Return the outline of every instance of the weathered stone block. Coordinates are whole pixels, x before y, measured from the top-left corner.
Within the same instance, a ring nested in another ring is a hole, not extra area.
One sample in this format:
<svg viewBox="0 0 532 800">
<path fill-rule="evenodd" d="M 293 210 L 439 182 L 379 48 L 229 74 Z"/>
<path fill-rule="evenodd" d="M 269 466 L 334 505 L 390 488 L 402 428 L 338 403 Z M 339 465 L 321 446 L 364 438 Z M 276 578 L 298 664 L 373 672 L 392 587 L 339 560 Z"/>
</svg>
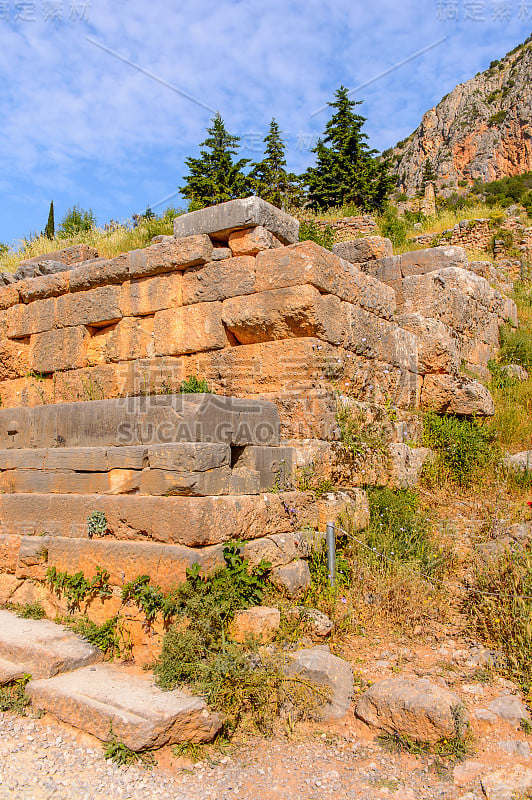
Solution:
<svg viewBox="0 0 532 800">
<path fill-rule="evenodd" d="M 229 246 L 234 256 L 245 255 L 250 255 L 255 256 L 259 251 L 282 247 L 281 242 L 269 231 L 261 226 L 235 231 L 229 234 L 228 240 Z"/>
<path fill-rule="evenodd" d="M 111 362 L 123 362 L 138 359 L 148 358 L 154 355 L 154 317 L 125 317 L 116 324 L 110 327 L 97 330 L 90 339 L 86 357 L 89 366 Z"/>
<path fill-rule="evenodd" d="M 69 288 L 70 272 L 66 271 L 37 277 L 28 279 L 17 284 L 17 288 L 22 302 L 26 304 L 37 300 L 50 298 L 59 296 L 68 292 Z"/>
<path fill-rule="evenodd" d="M 273 640 L 277 631 L 280 626 L 280 613 L 279 609 L 259 606 L 247 609 L 236 611 L 228 631 L 229 638 L 236 642 L 244 643 L 250 637 L 264 644 Z"/>
<path fill-rule="evenodd" d="M 333 245 L 332 252 L 342 258 L 354 264 L 371 261 L 391 256 L 393 256 L 393 247 L 392 243 L 389 239 L 378 236 L 367 236 L 361 238 L 337 243 Z"/>
<path fill-rule="evenodd" d="M 0 611 L 0 658 L 25 664 L 28 672 L 34 678 L 47 678 L 60 673 L 78 669 L 101 660 L 101 652 L 95 647 L 55 623 L 45 620 L 23 619 L 7 611 Z"/>
<path fill-rule="evenodd" d="M 196 303 L 205 302 L 220 301 L 232 297 L 253 294 L 255 284 L 255 259 L 250 256 L 240 256 L 219 261 L 213 261 L 201 267 L 191 268 L 183 272 L 182 295 L 182 302 L 184 306 Z"/>
<path fill-rule="evenodd" d="M 19 454 L 24 457 L 23 463 L 27 464 L 32 452 L 41 453 L 45 456 L 42 468 L 49 470 L 70 470 L 88 472 L 107 472 L 109 467 L 106 447 L 56 448 L 35 451 L 27 450 L 15 450 L 7 451 L 10 455 L 12 460 L 16 461 Z M 18 464 L 19 469 L 23 468 L 22 464 Z"/>
<path fill-rule="evenodd" d="M 299 221 L 258 197 L 248 197 L 219 204 L 177 217 L 174 222 L 174 233 L 176 237 L 188 236 L 192 234 L 209 234 L 215 239 L 226 240 L 232 231 L 258 226 L 261 226 L 272 233 L 284 244 L 290 244 L 298 241 L 299 227 Z"/>
<path fill-rule="evenodd" d="M 128 281 L 122 284 L 120 303 L 121 312 L 125 316 L 138 316 L 151 315 L 158 311 L 182 305 L 182 273 L 171 273 L 171 274 L 156 276 L 140 280 Z"/>
<path fill-rule="evenodd" d="M 306 561 L 301 560 L 297 560 L 289 564 L 275 567 L 270 574 L 270 579 L 276 586 L 284 591 L 290 598 L 294 598 L 309 589 L 311 582 L 311 576 L 309 567 Z"/>
<path fill-rule="evenodd" d="M 249 446 L 242 449 L 238 454 L 235 467 L 244 468 L 258 472 L 260 477 L 260 491 L 270 491 L 276 484 L 280 489 L 289 484 L 291 479 L 295 460 L 293 447 L 286 447 Z"/>
<path fill-rule="evenodd" d="M 31 337 L 29 357 L 29 369 L 37 373 L 51 373 L 61 370 L 67 370 L 79 368 L 85 366 L 87 349 L 89 344 L 90 336 L 86 328 L 79 326 L 50 330 L 36 334 Z"/>
<path fill-rule="evenodd" d="M 98 251 L 94 248 L 88 245 L 80 244 L 32 257 L 21 262 L 21 266 L 29 264 L 38 264 L 43 261 L 48 260 L 61 262 L 66 265 L 70 265 L 85 261 L 89 259 L 93 259 L 98 257 Z"/>
<path fill-rule="evenodd" d="M 428 462 L 433 461 L 434 454 L 429 448 L 411 448 L 407 444 L 397 443 L 387 446 L 390 454 L 391 482 L 395 487 L 403 489 L 411 489 L 417 486 L 423 467 Z"/>
<path fill-rule="evenodd" d="M 84 325 L 102 327 L 118 322 L 123 317 L 120 308 L 120 288 L 116 286 L 101 286 L 90 290 L 61 296 L 56 299 L 56 323 L 58 327 L 64 327 Z"/>
<path fill-rule="evenodd" d="M 0 472 L 0 489 L 3 493 L 74 494 L 93 494 L 106 492 L 110 487 L 108 473 L 62 471 L 58 470 L 33 470 L 29 469 L 21 470 L 16 469 Z"/>
<path fill-rule="evenodd" d="M 417 340 L 418 361 L 421 370 L 426 373 L 439 372 L 446 372 L 450 373 L 458 371 L 460 364 L 460 354 L 455 342 L 451 336 L 448 329 L 441 321 L 424 317 L 420 312 L 413 314 L 406 314 L 396 315 L 395 319 L 399 325 L 414 334 Z"/>
<path fill-rule="evenodd" d="M 209 443 L 191 443 L 182 442 L 148 447 L 149 465 L 153 469 L 180 471 L 200 472 L 231 465 L 231 450 L 229 445 Z"/>
<path fill-rule="evenodd" d="M 213 246 L 208 236 L 202 235 L 193 235 L 171 241 L 165 241 L 151 245 L 146 249 L 131 251 L 129 255 L 129 273 L 131 277 L 141 277 L 179 270 L 192 266 L 206 263 L 211 260 Z"/>
<path fill-rule="evenodd" d="M 197 472 L 175 471 L 149 468 L 143 471 L 140 481 L 140 495 L 166 496 L 175 496 L 179 495 L 195 497 L 204 497 L 224 495 L 229 494 L 231 474 L 231 468 L 226 466 L 209 470 L 204 472 Z"/>
<path fill-rule="evenodd" d="M 331 654 L 327 645 L 312 648 L 298 651 L 292 656 L 292 660 L 285 669 L 287 676 L 297 676 L 319 686 L 327 687 L 331 693 L 330 699 L 323 707 L 321 717 L 329 720 L 342 718 L 348 711 L 350 707 L 354 689 L 353 673 L 349 663 Z"/>
<path fill-rule="evenodd" d="M 451 267 L 460 267 L 468 262 L 467 252 L 462 247 L 450 246 L 441 246 L 432 248 L 407 252 L 400 255 L 399 260 L 402 277 L 406 277 L 412 275 L 419 275 L 428 273 Z"/>
<path fill-rule="evenodd" d="M 376 359 L 407 370 L 412 373 L 417 373 L 419 369 L 417 346 L 417 340 L 415 335 L 393 323 L 376 317 L 365 310 L 346 303 L 344 307 L 347 315 L 348 325 L 348 331 L 346 341 L 346 347 L 358 355 L 371 359 Z"/>
<path fill-rule="evenodd" d="M 13 285 L 8 286 L 0 288 L 0 310 L 4 310 L 9 308 L 19 303 L 19 293 L 18 288 Z"/>
<path fill-rule="evenodd" d="M 32 681 L 26 688 L 35 706 L 48 711 L 61 720 L 106 741 L 110 739 L 110 732 L 131 749 L 137 751 L 180 742 L 207 742 L 213 740 L 222 725 L 218 716 L 208 711 L 204 700 L 179 691 L 163 692 L 148 679 L 124 673 L 124 669 L 107 663 L 88 669 L 81 669 L 68 675 L 45 680 Z"/>
<path fill-rule="evenodd" d="M 55 299 L 51 298 L 43 300 L 36 301 L 30 305 L 15 305 L 8 309 L 7 314 L 7 334 L 8 338 L 24 338 L 34 334 L 50 330 L 54 328 L 56 323 Z"/>
<path fill-rule="evenodd" d="M 335 344 L 341 344 L 345 336 L 345 319 L 342 302 L 334 295 L 322 295 L 314 286 L 306 285 L 257 293 L 245 299 L 233 298 L 223 301 L 222 320 L 228 329 L 241 344 L 250 344 L 276 339 L 297 338 L 315 336 Z"/>
<path fill-rule="evenodd" d="M 488 389 L 479 382 L 461 376 L 441 375 L 428 375 L 424 377 L 421 402 L 423 408 L 434 410 L 438 413 L 444 413 L 468 416 L 475 414 L 481 416 L 492 416 L 495 412 L 493 400 Z"/>
<path fill-rule="evenodd" d="M 199 303 L 195 305 L 181 308 L 164 310 L 156 313 L 155 318 L 155 350 L 158 355 L 176 355 L 206 351 L 216 349 L 221 349 L 228 345 L 228 339 L 222 323 L 222 303 Z"/>
<path fill-rule="evenodd" d="M 129 261 L 128 254 L 124 253 L 112 259 L 105 259 L 94 262 L 88 262 L 75 268 L 70 272 L 69 287 L 71 292 L 85 291 L 91 288 L 112 284 L 119 284 L 127 280 L 129 276 Z"/>
<path fill-rule="evenodd" d="M 242 468 L 237 467 L 231 471 L 229 491 L 229 495 L 257 495 L 261 491 L 260 484 L 260 476 L 257 471 L 242 467 Z"/>
</svg>

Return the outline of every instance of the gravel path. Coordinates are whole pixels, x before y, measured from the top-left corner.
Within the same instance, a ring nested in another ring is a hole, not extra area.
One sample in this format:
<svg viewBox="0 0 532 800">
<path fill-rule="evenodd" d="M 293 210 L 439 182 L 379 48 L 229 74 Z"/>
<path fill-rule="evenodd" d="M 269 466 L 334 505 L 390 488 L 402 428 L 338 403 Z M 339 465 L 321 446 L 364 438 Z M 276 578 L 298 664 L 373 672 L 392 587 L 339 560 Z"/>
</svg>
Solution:
<svg viewBox="0 0 532 800">
<path fill-rule="evenodd" d="M 482 796 L 480 792 L 468 795 L 453 784 L 452 774 L 439 777 L 425 760 L 403 755 L 397 756 L 387 753 L 372 742 L 358 740 L 354 732 L 345 731 L 340 735 L 311 733 L 299 742 L 254 740 L 228 755 L 215 757 L 185 769 L 176 769 L 176 760 L 167 753 L 162 766 L 147 770 L 139 766 L 119 767 L 104 759 L 100 744 L 46 719 L 22 718 L 0 713 L 0 800 L 147 800 L 160 797 L 176 800 L 370 800 L 392 797 L 396 800 L 454 800 L 465 795 L 470 800 Z"/>
</svg>

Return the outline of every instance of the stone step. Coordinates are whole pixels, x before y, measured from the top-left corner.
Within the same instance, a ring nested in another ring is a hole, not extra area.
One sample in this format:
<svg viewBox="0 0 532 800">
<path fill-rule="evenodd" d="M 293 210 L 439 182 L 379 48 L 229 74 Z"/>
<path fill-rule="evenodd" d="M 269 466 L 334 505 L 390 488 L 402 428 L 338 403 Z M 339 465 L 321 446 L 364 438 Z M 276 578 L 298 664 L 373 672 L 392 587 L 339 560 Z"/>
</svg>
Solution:
<svg viewBox="0 0 532 800">
<path fill-rule="evenodd" d="M 202 699 L 177 690 L 163 692 L 148 678 L 132 674 L 122 667 L 108 664 L 99 664 L 46 680 L 34 680 L 28 684 L 27 691 L 35 707 L 45 710 L 62 721 L 89 733 L 104 741 L 108 741 L 114 736 L 132 750 L 137 751 L 182 742 L 210 742 L 222 727 L 218 715 L 210 712 Z"/>
<path fill-rule="evenodd" d="M 0 686 L 7 684 L 24 677 L 27 673 L 26 665 L 6 660 L 0 658 Z"/>
<path fill-rule="evenodd" d="M 16 671 L 31 674 L 34 679 L 47 678 L 92 664 L 100 660 L 102 655 L 100 650 L 57 624 L 46 620 L 23 619 L 10 612 L 0 610 L 0 658 L 5 662 L 9 662 L 6 671 L 11 667 Z"/>
<path fill-rule="evenodd" d="M 280 533 L 286 533 L 309 525 L 315 529 L 319 520 L 318 503 L 311 492 L 286 492 L 277 494 L 231 495 L 212 497 L 159 497 L 135 495 L 67 494 L 0 494 L 0 534 L 41 535 L 81 538 L 87 537 L 87 518 L 96 511 L 103 512 L 107 518 L 107 535 L 126 540 L 150 540 L 161 543 L 201 547 L 235 539 L 248 540 Z"/>
<path fill-rule="evenodd" d="M 133 397 L 119 399 L 45 405 L 33 408 L 25 407 L 0 409 L 0 449 L 96 447 L 114 446 L 157 445 L 179 442 L 206 442 L 227 444 L 237 446 L 252 445 L 278 445 L 280 441 L 280 421 L 278 411 L 272 403 L 258 399 L 250 400 L 200 393 Z"/>
</svg>

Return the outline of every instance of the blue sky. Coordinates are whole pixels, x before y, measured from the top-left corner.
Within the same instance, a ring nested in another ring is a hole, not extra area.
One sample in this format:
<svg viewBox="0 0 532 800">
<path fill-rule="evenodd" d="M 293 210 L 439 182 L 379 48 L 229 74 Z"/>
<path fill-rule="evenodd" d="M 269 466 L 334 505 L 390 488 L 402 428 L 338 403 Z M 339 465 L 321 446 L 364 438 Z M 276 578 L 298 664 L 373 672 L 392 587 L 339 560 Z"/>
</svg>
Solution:
<svg viewBox="0 0 532 800">
<path fill-rule="evenodd" d="M 436 46 L 353 95 L 361 101 L 371 145 L 380 150 L 391 146 L 417 128 L 423 113 L 458 83 L 465 81 L 526 38 L 532 30 L 532 0 L 448 0 L 441 2 L 414 0 L 267 0 L 183 0 L 172 7 L 168 0 L 8 0 L 0 3 L 0 194 L 0 240 L 14 245 L 22 237 L 45 227 L 50 199 L 54 200 L 57 221 L 73 203 L 92 209 L 101 225 L 112 218 L 122 221 L 150 205 L 160 212 L 167 204 L 183 205 L 179 196 L 166 203 L 159 202 L 176 191 L 184 172 L 184 158 L 197 153 L 214 109 L 220 111 L 229 130 L 242 136 L 242 155 L 257 160 L 261 157 L 261 142 L 272 116 L 277 118 L 287 140 L 289 168 L 301 172 L 313 159 L 309 150 L 327 120 L 327 112 L 312 116 L 342 83 L 353 89 L 431 45 Z"/>
</svg>

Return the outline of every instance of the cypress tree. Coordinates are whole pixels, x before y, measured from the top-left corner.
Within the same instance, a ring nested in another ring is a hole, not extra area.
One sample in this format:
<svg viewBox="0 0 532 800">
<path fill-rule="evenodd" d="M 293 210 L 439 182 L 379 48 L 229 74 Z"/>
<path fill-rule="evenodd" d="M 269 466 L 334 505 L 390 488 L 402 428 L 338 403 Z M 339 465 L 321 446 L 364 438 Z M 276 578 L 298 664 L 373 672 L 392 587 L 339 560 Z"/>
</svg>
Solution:
<svg viewBox="0 0 532 800">
<path fill-rule="evenodd" d="M 357 114 L 354 109 L 362 102 L 349 100 L 347 87 L 341 86 L 336 92 L 334 100 L 327 104 L 336 111 L 326 125 L 323 138 L 319 139 L 313 151 L 316 155 L 316 165 L 308 169 L 304 176 L 308 189 L 308 196 L 311 206 L 316 209 L 340 206 L 344 204 L 353 204 L 365 210 L 381 209 L 395 182 L 389 174 L 389 162 L 385 159 L 379 160 L 375 158 L 377 151 L 369 148 L 366 135 L 362 130 L 367 118 Z"/>
<path fill-rule="evenodd" d="M 44 231 L 44 235 L 49 239 L 53 239 L 55 234 L 55 230 L 54 209 L 53 201 L 51 201 L 49 211 L 48 220 Z"/>
<path fill-rule="evenodd" d="M 272 118 L 267 136 L 263 140 L 266 146 L 263 160 L 253 164 L 249 176 L 250 186 L 254 194 L 280 208 L 289 200 L 293 198 L 296 191 L 297 176 L 286 171 L 285 147 L 277 121 Z"/>
<path fill-rule="evenodd" d="M 207 148 L 200 151 L 200 158 L 187 158 L 185 162 L 189 169 L 189 174 L 184 178 L 185 184 L 178 190 L 195 206 L 200 208 L 249 195 L 248 180 L 241 170 L 249 163 L 249 159 L 240 159 L 234 162 L 240 137 L 228 134 L 221 116 L 218 112 L 213 118 L 211 127 L 207 128 L 207 137 L 200 147 Z"/>
</svg>

